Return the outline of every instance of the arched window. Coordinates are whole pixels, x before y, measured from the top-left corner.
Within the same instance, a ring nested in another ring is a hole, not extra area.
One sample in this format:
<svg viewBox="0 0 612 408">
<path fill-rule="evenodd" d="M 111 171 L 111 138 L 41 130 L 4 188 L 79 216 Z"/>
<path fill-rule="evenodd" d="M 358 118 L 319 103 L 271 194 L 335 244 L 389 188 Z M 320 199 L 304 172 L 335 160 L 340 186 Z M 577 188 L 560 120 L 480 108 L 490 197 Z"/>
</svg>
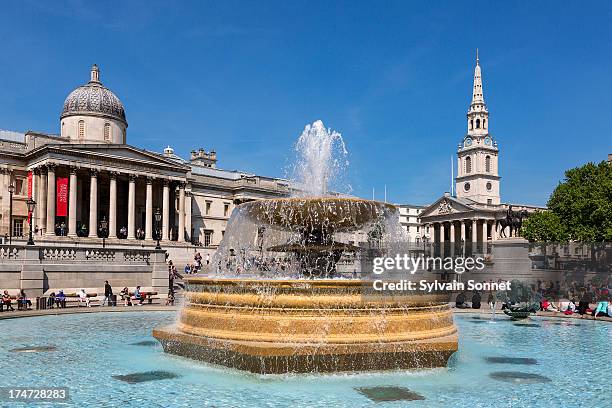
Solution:
<svg viewBox="0 0 612 408">
<path fill-rule="evenodd" d="M 476 119 L 476 128 L 479 129 L 480 127 L 480 119 Z"/>
<path fill-rule="evenodd" d="M 78 123 L 78 138 L 80 139 L 84 139 L 85 135 L 85 122 L 82 120 L 81 119 Z"/>
<path fill-rule="evenodd" d="M 483 119 L 482 124 L 483 129 L 486 129 L 486 119 Z"/>
<path fill-rule="evenodd" d="M 491 172 L 491 157 L 487 155 L 485 158 L 485 171 L 487 172 Z"/>
<path fill-rule="evenodd" d="M 472 169 L 471 157 L 467 156 L 465 161 L 466 165 L 466 173 L 471 173 Z"/>
<path fill-rule="evenodd" d="M 106 141 L 110 141 L 111 139 L 111 127 L 109 123 L 105 123 L 104 128 L 104 140 Z"/>
<path fill-rule="evenodd" d="M 474 122 L 472 118 L 470 121 L 470 130 L 473 130 L 474 126 Z"/>
</svg>

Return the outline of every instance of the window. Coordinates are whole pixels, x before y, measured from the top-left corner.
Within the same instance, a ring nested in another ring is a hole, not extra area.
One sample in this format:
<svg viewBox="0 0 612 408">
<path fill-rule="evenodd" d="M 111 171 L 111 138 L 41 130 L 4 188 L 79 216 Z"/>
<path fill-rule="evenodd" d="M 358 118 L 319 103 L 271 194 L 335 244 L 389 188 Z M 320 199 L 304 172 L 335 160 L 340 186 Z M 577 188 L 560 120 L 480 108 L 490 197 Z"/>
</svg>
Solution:
<svg viewBox="0 0 612 408">
<path fill-rule="evenodd" d="M 207 247 L 211 245 L 212 241 L 212 231 L 204 231 L 204 239 L 203 246 Z"/>
<path fill-rule="evenodd" d="M 26 183 L 24 183 L 24 179 L 16 178 L 15 181 L 15 187 L 14 194 L 19 196 L 20 195 L 22 196 L 28 194 L 24 191 L 24 187 Z"/>
<path fill-rule="evenodd" d="M 78 123 L 78 137 L 79 139 L 83 139 L 85 136 L 85 122 L 82 120 L 81 119 Z"/>
<path fill-rule="evenodd" d="M 471 173 L 472 169 L 471 157 L 467 156 L 465 160 L 466 173 Z"/>
<path fill-rule="evenodd" d="M 487 204 L 490 205 L 492 204 L 492 199 L 487 199 Z"/>
<path fill-rule="evenodd" d="M 205 206 L 205 215 L 210 215 L 211 210 L 211 206 L 212 202 L 208 201 L 206 201 Z"/>
<path fill-rule="evenodd" d="M 485 171 L 487 172 L 491 172 L 491 157 L 487 155 L 485 158 Z"/>
<path fill-rule="evenodd" d="M 111 127 L 109 123 L 105 123 L 104 128 L 104 140 L 106 141 L 110 141 L 111 139 Z"/>
<path fill-rule="evenodd" d="M 416 232 L 419 232 L 420 228 L 419 226 L 416 226 Z"/>
<path fill-rule="evenodd" d="M 483 129 L 486 129 L 486 119 L 483 119 L 482 124 Z"/>
<path fill-rule="evenodd" d="M 224 217 L 228 217 L 229 213 L 229 204 L 225 203 L 224 206 Z"/>
<path fill-rule="evenodd" d="M 13 228 L 12 235 L 15 236 L 19 237 L 23 236 L 23 219 L 14 219 L 13 222 Z"/>
<path fill-rule="evenodd" d="M 470 120 L 470 130 L 473 130 L 474 126 L 474 121 L 472 120 L 474 119 Z"/>
<path fill-rule="evenodd" d="M 487 190 L 490 191 L 492 190 L 492 186 L 491 182 L 487 182 L 486 187 Z"/>
<path fill-rule="evenodd" d="M 480 127 L 480 119 L 476 119 L 476 128 L 479 129 Z"/>
<path fill-rule="evenodd" d="M 470 187 L 470 183 L 465 183 L 464 185 L 464 189 L 466 192 L 470 190 L 471 186 Z"/>
</svg>

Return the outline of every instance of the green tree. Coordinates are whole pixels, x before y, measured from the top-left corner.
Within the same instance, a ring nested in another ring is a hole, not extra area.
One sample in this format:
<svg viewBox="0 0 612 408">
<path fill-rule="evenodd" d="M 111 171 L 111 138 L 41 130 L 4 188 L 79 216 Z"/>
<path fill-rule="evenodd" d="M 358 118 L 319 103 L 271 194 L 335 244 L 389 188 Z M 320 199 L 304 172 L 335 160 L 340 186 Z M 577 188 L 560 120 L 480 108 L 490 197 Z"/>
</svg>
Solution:
<svg viewBox="0 0 612 408">
<path fill-rule="evenodd" d="M 598 164 L 590 163 L 583 166 L 566 171 L 565 180 L 558 185 L 550 197 L 548 203 L 548 207 L 558 218 L 569 239 L 576 241 L 592 243 L 600 243 L 612 240 L 612 164 L 604 161 Z M 547 221 L 554 222 L 553 216 L 546 216 L 551 218 Z"/>
<path fill-rule="evenodd" d="M 568 235 L 558 215 L 551 211 L 537 211 L 524 220 L 521 229 L 521 236 L 530 241 L 543 243 L 560 242 L 564 242 L 568 240 Z"/>
</svg>

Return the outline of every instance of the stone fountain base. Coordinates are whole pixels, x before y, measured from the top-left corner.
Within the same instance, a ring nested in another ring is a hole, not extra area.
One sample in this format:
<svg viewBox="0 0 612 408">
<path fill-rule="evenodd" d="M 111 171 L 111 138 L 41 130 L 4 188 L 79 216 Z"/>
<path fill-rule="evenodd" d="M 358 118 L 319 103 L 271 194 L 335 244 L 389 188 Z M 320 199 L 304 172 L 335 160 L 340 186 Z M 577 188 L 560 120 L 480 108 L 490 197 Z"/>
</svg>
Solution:
<svg viewBox="0 0 612 408">
<path fill-rule="evenodd" d="M 363 295 L 364 283 L 360 281 L 336 280 L 248 280 L 189 278 L 185 306 L 177 326 L 154 329 L 153 334 L 162 344 L 166 352 L 212 363 L 261 374 L 317 372 L 357 371 L 442 367 L 457 349 L 457 337 L 451 311 L 447 303 L 432 295 L 414 295 L 401 297 L 373 299 Z"/>
</svg>

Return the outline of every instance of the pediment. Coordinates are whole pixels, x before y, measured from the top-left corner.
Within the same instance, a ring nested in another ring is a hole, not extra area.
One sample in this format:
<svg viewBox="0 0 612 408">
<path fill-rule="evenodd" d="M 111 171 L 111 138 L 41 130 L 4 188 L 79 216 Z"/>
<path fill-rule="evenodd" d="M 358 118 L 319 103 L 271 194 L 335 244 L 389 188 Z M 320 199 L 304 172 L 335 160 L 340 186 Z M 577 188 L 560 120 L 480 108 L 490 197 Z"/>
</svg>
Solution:
<svg viewBox="0 0 612 408">
<path fill-rule="evenodd" d="M 442 196 L 437 200 L 420 213 L 420 218 L 431 216 L 443 216 L 451 214 L 466 212 L 470 212 L 476 209 L 472 207 L 459 201 L 453 197 L 446 196 Z"/>
<path fill-rule="evenodd" d="M 186 172 L 190 170 L 190 166 L 165 157 L 157 153 L 144 150 L 128 145 L 90 144 L 55 144 L 43 146 L 32 153 L 43 153 L 46 151 L 55 157 L 68 159 L 81 157 L 82 158 L 86 157 L 102 161 L 127 162 L 133 164 L 141 164 L 147 166 L 151 166 L 167 168 L 181 172 Z"/>
</svg>

